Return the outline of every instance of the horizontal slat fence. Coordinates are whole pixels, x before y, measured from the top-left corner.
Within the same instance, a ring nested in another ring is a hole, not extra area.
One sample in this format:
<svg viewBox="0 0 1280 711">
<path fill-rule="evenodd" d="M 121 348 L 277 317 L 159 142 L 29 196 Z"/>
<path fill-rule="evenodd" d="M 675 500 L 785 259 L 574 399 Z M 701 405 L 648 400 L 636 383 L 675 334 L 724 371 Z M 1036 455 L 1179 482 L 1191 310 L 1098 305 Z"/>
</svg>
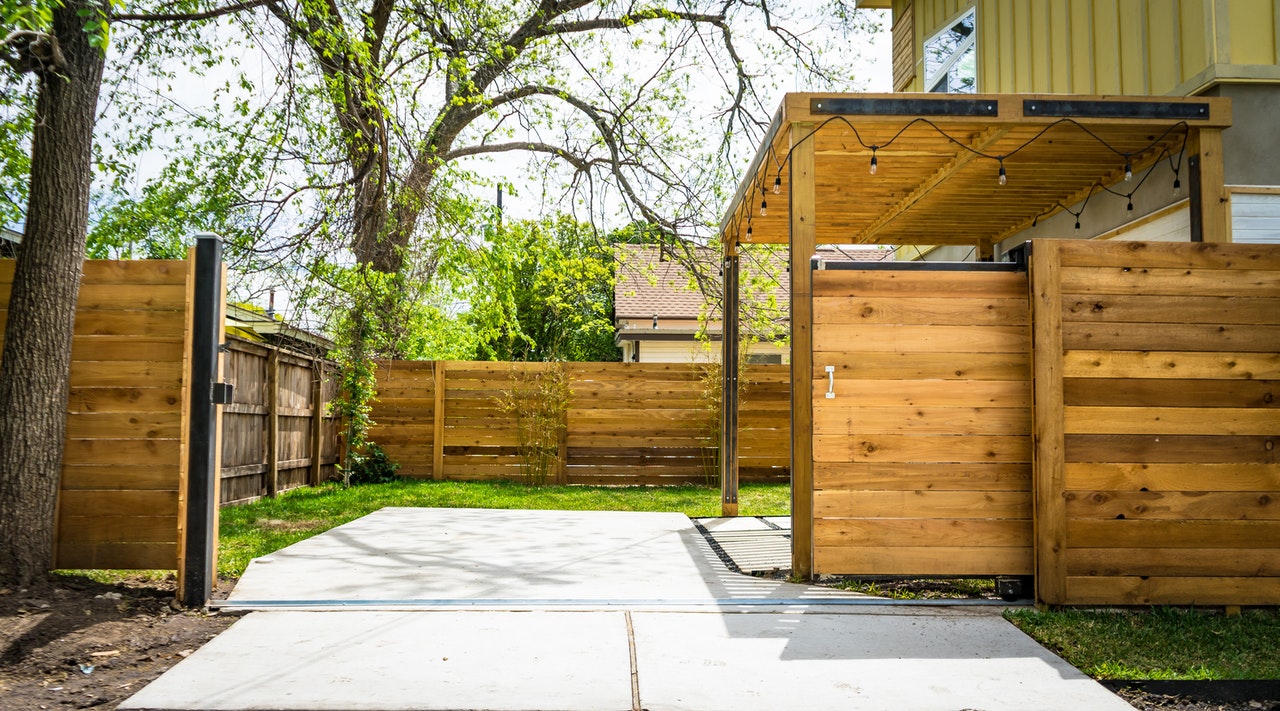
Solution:
<svg viewBox="0 0 1280 711">
<path fill-rule="evenodd" d="M 335 389 L 335 363 L 268 344 L 228 337 L 223 380 L 234 385 L 233 402 L 222 408 L 221 503 L 226 504 L 243 503 L 336 477 L 338 418 L 327 411 Z"/>
<path fill-rule="evenodd" d="M 813 282 L 813 340 L 814 572 L 835 575 L 1030 575 L 1032 570 L 1029 314 L 1026 274 L 1008 271 L 930 271 L 870 269 L 815 270 Z"/>
<path fill-rule="evenodd" d="M 110 568 L 177 569 L 181 483 L 186 468 L 184 394 L 187 373 L 185 344 L 188 325 L 189 261 L 85 261 L 75 320 L 65 448 L 59 500 L 55 563 L 58 568 Z M 0 340 L 5 326 L 14 260 L 0 260 Z"/>
<path fill-rule="evenodd" d="M 1038 596 L 1052 604 L 1280 604 L 1280 329 L 1280 249 L 1268 246 L 1050 241 L 1035 243 L 1032 258 L 1035 315 Z"/>
<path fill-rule="evenodd" d="M 563 483 L 616 485 L 706 483 L 714 469 L 717 413 L 709 407 L 704 382 L 719 383 L 705 378 L 705 367 L 697 364 L 591 363 L 548 364 L 534 363 L 389 361 L 379 364 L 378 395 L 373 403 L 371 439 L 385 448 L 405 476 L 456 480 L 497 479 L 520 480 L 524 474 L 515 416 L 504 413 L 498 402 L 532 371 L 563 367 L 571 394 L 559 456 L 563 464 L 554 479 Z M 755 366 L 749 368 L 741 406 L 743 435 L 742 477 L 744 481 L 786 480 L 789 466 L 789 395 L 785 366 Z"/>
</svg>

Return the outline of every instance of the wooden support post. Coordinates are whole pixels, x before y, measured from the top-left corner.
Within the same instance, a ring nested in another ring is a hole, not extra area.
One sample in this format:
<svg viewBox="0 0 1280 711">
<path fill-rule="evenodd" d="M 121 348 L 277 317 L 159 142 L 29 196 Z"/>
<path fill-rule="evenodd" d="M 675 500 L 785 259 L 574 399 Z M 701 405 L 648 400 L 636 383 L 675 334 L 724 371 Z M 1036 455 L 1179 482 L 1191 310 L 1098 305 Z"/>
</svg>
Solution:
<svg viewBox="0 0 1280 711">
<path fill-rule="evenodd" d="M 279 436 L 279 351 L 270 348 L 267 355 L 266 374 L 267 417 L 266 460 L 266 496 L 275 497 L 279 490 L 279 456 L 278 452 Z"/>
<path fill-rule="evenodd" d="M 980 262 L 994 262 L 994 245 L 986 240 L 979 240 L 976 244 L 975 250 L 976 260 Z"/>
<path fill-rule="evenodd" d="M 1055 241 L 1041 240 L 1031 244 L 1029 283 L 1031 295 L 1033 342 L 1033 504 L 1036 598 L 1039 603 L 1054 605 L 1066 602 L 1066 504 L 1063 496 L 1065 489 L 1065 450 L 1063 408 L 1064 404 L 1062 363 L 1063 351 L 1062 299 L 1059 244 Z"/>
<path fill-rule="evenodd" d="M 816 200 L 815 155 L 812 123 L 793 123 L 791 128 L 790 194 L 791 360 L 791 467 L 792 572 L 797 579 L 809 579 L 813 573 L 813 497 L 812 304 L 812 271 L 810 261 L 816 250 Z"/>
<path fill-rule="evenodd" d="M 1232 241 L 1229 206 L 1229 197 L 1224 184 L 1223 147 L 1221 129 L 1198 128 L 1192 130 L 1187 142 L 1188 178 L 1190 191 L 1191 233 L 1193 242 L 1227 243 Z"/>
<path fill-rule="evenodd" d="M 556 483 L 560 485 L 567 485 L 569 481 L 567 468 L 568 462 L 568 422 L 569 408 L 565 408 L 560 414 L 560 424 L 557 437 Z M 569 376 L 567 363 L 559 363 L 555 366 L 560 368 L 562 375 L 566 380 Z"/>
<path fill-rule="evenodd" d="M 739 360 L 739 258 L 736 244 L 729 244 L 723 259 L 722 340 L 722 392 L 720 420 L 720 467 L 722 516 L 733 517 L 738 516 L 739 472 L 738 450 Z"/>
<path fill-rule="evenodd" d="M 445 381 L 446 369 L 444 361 L 435 361 L 433 367 L 434 384 L 433 437 L 432 479 L 441 481 L 444 477 L 443 463 L 445 420 Z"/>
<path fill-rule="evenodd" d="M 323 382 L 325 375 L 323 364 L 317 359 L 313 364 L 316 375 L 312 382 L 311 395 L 312 412 L 310 421 L 311 437 L 310 455 L 311 462 L 308 474 L 308 482 L 311 487 L 320 484 L 320 477 L 323 452 L 322 439 L 324 430 L 323 423 L 325 412 L 325 404 L 323 400 Z"/>
</svg>

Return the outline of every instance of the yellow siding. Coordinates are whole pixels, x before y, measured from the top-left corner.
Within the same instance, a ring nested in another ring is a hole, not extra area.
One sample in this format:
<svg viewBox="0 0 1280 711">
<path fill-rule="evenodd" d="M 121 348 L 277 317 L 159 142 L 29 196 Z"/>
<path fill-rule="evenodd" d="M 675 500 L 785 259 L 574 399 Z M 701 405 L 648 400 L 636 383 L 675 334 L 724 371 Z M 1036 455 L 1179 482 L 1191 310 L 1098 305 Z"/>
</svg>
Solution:
<svg viewBox="0 0 1280 711">
<path fill-rule="evenodd" d="M 1280 0 L 914 0 L 916 78 L 904 88 L 908 91 L 924 91 L 925 76 L 919 62 L 924 42 L 966 9 L 977 6 L 978 91 L 996 93 L 1057 93 L 1155 95 L 1193 93 L 1215 78 L 1280 81 Z M 907 0 L 894 0 L 895 15 L 905 10 Z"/>
</svg>

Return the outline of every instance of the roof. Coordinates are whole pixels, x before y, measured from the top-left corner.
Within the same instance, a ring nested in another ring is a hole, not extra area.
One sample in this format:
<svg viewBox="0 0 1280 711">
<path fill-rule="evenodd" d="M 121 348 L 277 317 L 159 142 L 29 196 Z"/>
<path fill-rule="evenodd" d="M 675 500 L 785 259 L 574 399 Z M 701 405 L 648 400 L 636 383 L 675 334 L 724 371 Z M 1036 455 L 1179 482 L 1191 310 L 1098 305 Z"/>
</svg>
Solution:
<svg viewBox="0 0 1280 711">
<path fill-rule="evenodd" d="M 321 335 L 289 325 L 275 316 L 236 304 L 228 303 L 226 309 L 225 326 L 237 335 L 255 340 L 267 341 L 283 346 L 287 346 L 307 350 L 317 348 L 326 352 L 335 347 L 333 341 Z"/>
<path fill-rule="evenodd" d="M 790 197 L 793 170 L 809 170 L 813 194 L 791 196 L 815 207 L 811 219 L 815 242 L 848 244 L 989 245 L 1002 241 L 1053 213 L 1084 200 L 1103 186 L 1123 184 L 1127 163 L 1135 174 L 1197 142 L 1204 130 L 1219 130 L 1231 126 L 1231 100 L 1214 97 L 1114 97 L 1031 95 L 854 94 L 797 94 L 787 94 L 720 225 L 723 243 L 787 243 L 790 238 Z M 1189 167 L 1182 161 L 1184 182 L 1190 183 Z M 997 180 L 1001 167 L 1007 171 L 1007 183 Z M 769 207 L 762 216 L 762 199 Z"/>
<path fill-rule="evenodd" d="M 721 289 L 719 251 L 708 247 L 690 246 L 675 258 L 655 245 L 620 245 L 617 252 L 618 266 L 615 287 L 615 314 L 617 319 L 698 319 L 705 305 L 709 305 L 711 318 L 719 318 L 718 295 Z M 784 250 L 764 251 L 746 253 L 741 262 L 744 283 L 754 274 L 774 278 L 779 282 L 772 292 L 778 304 L 786 304 L 791 284 Z M 893 259 L 890 249 L 846 248 L 819 248 L 818 255 L 825 261 L 880 261 Z M 696 262 L 694 271 L 689 268 L 690 260 Z"/>
</svg>

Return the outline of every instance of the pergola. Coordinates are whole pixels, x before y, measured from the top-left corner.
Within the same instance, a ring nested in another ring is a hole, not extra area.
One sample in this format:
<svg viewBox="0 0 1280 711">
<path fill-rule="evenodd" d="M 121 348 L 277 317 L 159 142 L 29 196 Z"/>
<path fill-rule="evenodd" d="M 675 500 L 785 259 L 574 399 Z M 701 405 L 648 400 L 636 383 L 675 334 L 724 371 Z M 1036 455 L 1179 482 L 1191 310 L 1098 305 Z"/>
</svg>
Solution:
<svg viewBox="0 0 1280 711">
<path fill-rule="evenodd" d="M 1137 179 L 1126 181 L 1126 173 L 1140 173 L 1160 161 L 1169 160 L 1189 197 L 1192 241 L 1230 242 L 1230 228 L 1223 179 L 1221 131 L 1231 124 L 1230 99 L 1037 95 L 837 94 L 787 94 L 721 222 L 720 235 L 724 250 L 724 363 L 738 362 L 738 253 L 740 244 L 790 244 L 793 572 L 807 578 L 812 568 L 812 328 L 810 259 L 818 244 L 971 245 L 978 259 L 990 260 L 996 244 L 1109 188 L 1121 195 L 1132 193 Z M 726 516 L 737 513 L 737 369 L 725 368 L 722 434 L 722 507 Z"/>
</svg>

